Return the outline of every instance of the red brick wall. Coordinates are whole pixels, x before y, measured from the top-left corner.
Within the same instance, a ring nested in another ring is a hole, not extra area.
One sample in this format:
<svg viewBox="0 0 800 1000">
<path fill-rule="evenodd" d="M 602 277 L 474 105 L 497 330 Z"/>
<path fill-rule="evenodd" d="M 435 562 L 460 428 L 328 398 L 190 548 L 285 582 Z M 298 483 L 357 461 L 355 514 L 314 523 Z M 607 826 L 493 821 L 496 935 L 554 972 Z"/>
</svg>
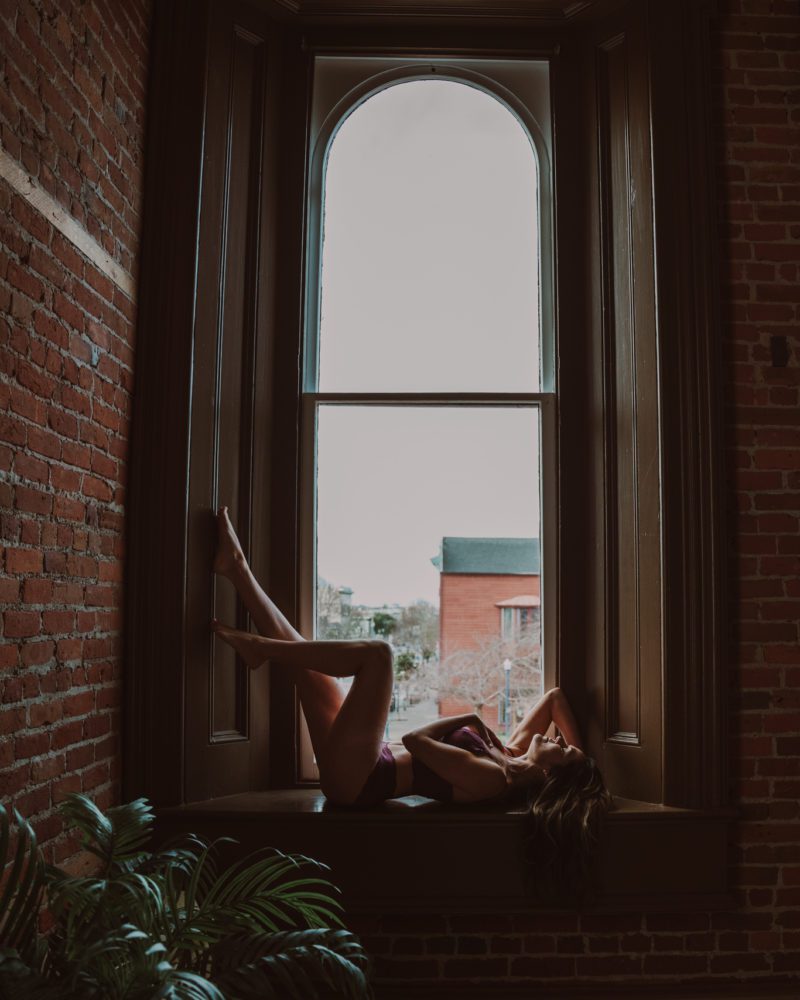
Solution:
<svg viewBox="0 0 800 1000">
<path fill-rule="evenodd" d="M 475 648 L 481 640 L 501 636 L 500 612 L 497 603 L 524 594 L 539 595 L 540 579 L 535 575 L 478 575 L 443 573 L 440 577 L 440 656 L 443 663 L 454 651 Z M 442 716 L 455 715 L 473 711 L 473 706 L 468 701 L 446 696 L 440 700 L 438 713 Z M 499 705 L 495 702 L 485 706 L 480 713 L 489 727 L 496 728 L 499 722 Z"/>
<path fill-rule="evenodd" d="M 53 807 L 66 790 L 84 790 L 106 805 L 118 797 L 121 603 L 125 468 L 133 357 L 134 303 L 4 181 L 0 182 L 0 658 L 0 794 L 29 816 L 57 862 L 75 853 L 75 844 L 65 839 Z M 0 0 L 0 137 L 4 149 L 129 273 L 135 273 L 138 243 L 149 1 Z"/>
<path fill-rule="evenodd" d="M 500 611 L 496 603 L 521 595 L 539 595 L 540 579 L 535 575 L 488 575 L 440 574 L 440 654 L 442 661 L 455 650 L 475 648 L 477 638 L 500 636 Z"/>
<path fill-rule="evenodd" d="M 732 882 L 738 897 L 738 909 L 726 913 L 521 916 L 387 916 L 363 921 L 364 941 L 375 956 L 378 976 L 391 982 L 437 980 L 494 983 L 497 997 L 509 981 L 537 983 L 607 983 L 608 998 L 615 997 L 615 982 L 732 981 L 800 977 L 800 648 L 798 630 L 800 611 L 800 338 L 800 12 L 796 0 L 722 0 L 713 35 L 723 321 L 729 499 L 732 512 L 730 559 L 732 634 L 730 660 L 732 791 L 743 817 L 734 832 Z M 789 363 L 780 368 L 783 341 L 785 337 Z"/>
</svg>

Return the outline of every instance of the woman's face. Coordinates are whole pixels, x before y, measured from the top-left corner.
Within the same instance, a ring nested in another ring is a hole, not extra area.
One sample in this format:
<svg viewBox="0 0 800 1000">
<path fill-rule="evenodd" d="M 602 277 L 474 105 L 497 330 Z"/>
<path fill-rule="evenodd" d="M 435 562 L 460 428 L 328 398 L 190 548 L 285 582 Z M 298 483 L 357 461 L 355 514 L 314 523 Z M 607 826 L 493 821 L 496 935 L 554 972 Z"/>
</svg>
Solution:
<svg viewBox="0 0 800 1000">
<path fill-rule="evenodd" d="M 546 770 L 553 766 L 570 762 L 583 758 L 585 754 L 578 747 L 567 745 L 561 736 L 554 739 L 536 733 L 532 739 L 528 754 L 529 760 Z"/>
</svg>

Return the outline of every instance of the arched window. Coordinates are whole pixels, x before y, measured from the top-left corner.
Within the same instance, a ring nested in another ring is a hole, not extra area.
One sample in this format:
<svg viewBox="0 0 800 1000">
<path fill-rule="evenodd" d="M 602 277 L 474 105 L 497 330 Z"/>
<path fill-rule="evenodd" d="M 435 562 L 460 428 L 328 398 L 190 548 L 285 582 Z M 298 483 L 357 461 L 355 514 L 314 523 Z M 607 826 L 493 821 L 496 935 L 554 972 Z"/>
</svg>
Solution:
<svg viewBox="0 0 800 1000">
<path fill-rule="evenodd" d="M 381 86 L 368 75 L 359 91 L 350 90 L 321 123 L 312 165 L 304 408 L 305 506 L 304 590 L 307 596 L 305 627 L 328 639 L 383 635 L 395 646 L 396 690 L 387 735 L 398 740 L 412 715 L 420 724 L 438 715 L 481 708 L 490 725 L 506 725 L 542 691 L 542 645 L 507 637 L 497 627 L 497 603 L 525 590 L 543 594 L 547 520 L 542 508 L 543 472 L 552 454 L 542 409 L 554 399 L 551 348 L 543 349 L 551 324 L 543 284 L 550 272 L 548 241 L 543 242 L 542 163 L 532 135 L 537 128 L 529 110 L 516 113 L 498 95 L 498 84 L 434 66 L 424 75 L 397 75 Z M 317 64 L 316 95 L 333 89 L 324 58 Z M 301 773 L 313 778 L 306 749 Z"/>
</svg>

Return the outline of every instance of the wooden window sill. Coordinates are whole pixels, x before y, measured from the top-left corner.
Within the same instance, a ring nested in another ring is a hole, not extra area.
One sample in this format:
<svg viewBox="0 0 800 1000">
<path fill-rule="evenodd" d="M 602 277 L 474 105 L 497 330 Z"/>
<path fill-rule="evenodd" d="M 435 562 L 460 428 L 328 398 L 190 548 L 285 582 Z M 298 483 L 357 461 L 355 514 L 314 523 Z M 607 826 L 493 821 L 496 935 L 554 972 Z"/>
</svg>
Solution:
<svg viewBox="0 0 800 1000">
<path fill-rule="evenodd" d="M 245 853 L 267 845 L 315 857 L 331 866 L 333 880 L 342 888 L 346 907 L 352 912 L 504 912 L 529 910 L 537 905 L 525 891 L 522 857 L 523 815 L 520 810 L 502 810 L 495 806 L 448 806 L 415 796 L 376 807 L 353 810 L 329 805 L 316 788 L 244 793 L 158 811 L 157 838 L 162 839 L 190 831 L 209 837 L 230 836 L 240 841 L 236 853 Z M 727 887 L 727 829 L 736 814 L 731 810 L 687 810 L 619 798 L 609 816 L 598 859 L 598 893 L 587 909 L 600 912 L 720 909 L 734 905 Z"/>
</svg>

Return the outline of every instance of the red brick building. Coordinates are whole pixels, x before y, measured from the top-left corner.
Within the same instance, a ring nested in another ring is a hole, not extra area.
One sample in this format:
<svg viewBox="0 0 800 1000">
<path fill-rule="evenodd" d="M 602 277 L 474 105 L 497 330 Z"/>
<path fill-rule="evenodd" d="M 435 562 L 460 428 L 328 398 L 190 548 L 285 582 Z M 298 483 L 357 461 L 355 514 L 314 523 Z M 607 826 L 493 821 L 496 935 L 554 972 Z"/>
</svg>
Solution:
<svg viewBox="0 0 800 1000">
<path fill-rule="evenodd" d="M 497 660 L 495 672 L 490 662 L 469 661 L 482 672 L 482 679 L 473 678 L 488 699 L 481 712 L 489 725 L 494 726 L 502 715 L 504 640 L 511 641 L 526 625 L 534 626 L 538 620 L 540 596 L 540 547 L 538 538 L 480 538 L 444 537 L 440 554 L 435 561 L 440 571 L 440 661 L 445 675 L 450 663 L 452 673 L 458 674 L 457 656 L 464 651 L 481 651 L 483 661 Z M 450 715 L 470 711 L 474 706 L 468 697 L 461 698 L 445 684 L 439 703 L 441 715 Z"/>
</svg>

